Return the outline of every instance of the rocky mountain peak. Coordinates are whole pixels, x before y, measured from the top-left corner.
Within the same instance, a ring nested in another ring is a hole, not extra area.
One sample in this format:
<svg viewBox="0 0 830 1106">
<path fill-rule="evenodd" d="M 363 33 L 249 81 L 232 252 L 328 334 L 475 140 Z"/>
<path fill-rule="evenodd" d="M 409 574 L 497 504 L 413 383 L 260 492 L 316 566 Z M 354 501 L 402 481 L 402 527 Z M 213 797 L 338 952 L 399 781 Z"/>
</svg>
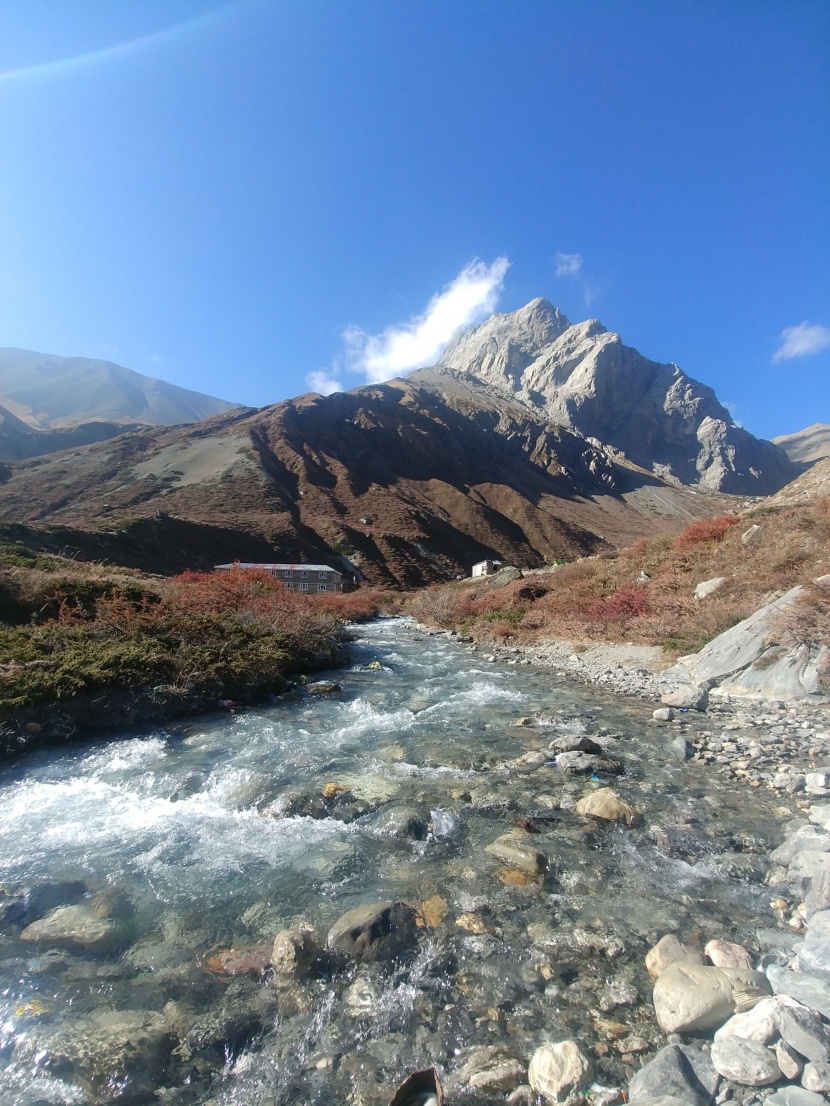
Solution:
<svg viewBox="0 0 830 1106">
<path fill-rule="evenodd" d="M 784 451 L 736 426 L 711 389 L 686 375 L 678 366 L 649 360 L 594 318 L 573 324 L 546 299 L 538 298 L 513 313 L 493 315 L 477 327 L 459 336 L 447 349 L 437 367 L 439 372 L 474 380 L 554 423 L 625 454 L 633 463 L 680 483 L 737 494 L 769 494 L 798 475 Z"/>
</svg>

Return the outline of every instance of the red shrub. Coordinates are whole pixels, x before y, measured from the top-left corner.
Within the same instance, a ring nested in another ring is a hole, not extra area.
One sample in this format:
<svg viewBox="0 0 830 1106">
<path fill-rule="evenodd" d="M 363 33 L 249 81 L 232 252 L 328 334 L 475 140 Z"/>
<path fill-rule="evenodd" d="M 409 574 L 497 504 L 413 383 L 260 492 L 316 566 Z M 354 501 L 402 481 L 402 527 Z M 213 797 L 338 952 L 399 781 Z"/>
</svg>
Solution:
<svg viewBox="0 0 830 1106">
<path fill-rule="evenodd" d="M 645 589 L 623 586 L 609 596 L 597 600 L 586 610 L 587 618 L 599 620 L 616 620 L 638 618 L 648 613 L 649 606 Z"/>
<path fill-rule="evenodd" d="M 732 527 L 739 523 L 740 519 L 733 515 L 724 514 L 706 519 L 699 520 L 686 527 L 675 540 L 674 548 L 678 550 L 702 543 L 721 541 Z"/>
</svg>

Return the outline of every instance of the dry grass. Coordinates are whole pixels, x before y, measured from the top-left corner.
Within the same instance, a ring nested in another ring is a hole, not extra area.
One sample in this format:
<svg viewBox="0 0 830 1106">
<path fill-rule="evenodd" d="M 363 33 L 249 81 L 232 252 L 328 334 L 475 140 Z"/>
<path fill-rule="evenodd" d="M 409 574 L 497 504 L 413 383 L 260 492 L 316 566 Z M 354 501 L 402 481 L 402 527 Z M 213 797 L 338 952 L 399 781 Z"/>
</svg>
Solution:
<svg viewBox="0 0 830 1106">
<path fill-rule="evenodd" d="M 762 507 L 743 516 L 723 515 L 694 522 L 676 538 L 643 539 L 616 554 L 583 559 L 542 575 L 535 575 L 500 588 L 484 583 L 440 586 L 415 594 L 409 609 L 424 621 L 469 632 L 478 638 L 493 640 L 529 640 L 542 637 L 660 644 L 675 652 L 690 652 L 748 615 L 774 595 L 830 571 L 830 499 L 825 497 L 787 509 Z M 809 615 L 805 604 L 794 633 L 820 633 L 824 607 L 814 597 Z M 693 597 L 696 584 L 715 577 L 725 578 L 719 589 L 700 601 Z M 761 528 L 750 543 L 744 544 L 742 537 L 754 523 Z"/>
</svg>

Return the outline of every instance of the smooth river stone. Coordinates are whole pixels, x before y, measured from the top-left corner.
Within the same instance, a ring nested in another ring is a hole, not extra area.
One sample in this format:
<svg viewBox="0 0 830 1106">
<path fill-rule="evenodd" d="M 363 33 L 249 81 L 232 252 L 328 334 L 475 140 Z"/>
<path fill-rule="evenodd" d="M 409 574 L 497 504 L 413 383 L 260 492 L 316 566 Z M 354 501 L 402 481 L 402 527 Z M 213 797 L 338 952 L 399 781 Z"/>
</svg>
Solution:
<svg viewBox="0 0 830 1106">
<path fill-rule="evenodd" d="M 758 1042 L 735 1036 L 721 1038 L 714 1042 L 711 1051 L 711 1057 L 714 1068 L 719 1074 L 735 1083 L 747 1086 L 764 1086 L 778 1081 L 782 1074 L 773 1051 Z"/>
<path fill-rule="evenodd" d="M 702 1031 L 719 1027 L 744 1003 L 750 1008 L 753 1003 L 753 994 L 757 995 L 755 1002 L 769 986 L 763 973 L 736 969 L 726 969 L 702 966 L 686 962 L 671 964 L 655 983 L 653 998 L 658 1024 L 666 1033 Z"/>
<path fill-rule="evenodd" d="M 761 1000 L 755 1007 L 748 1011 L 734 1015 L 716 1031 L 714 1036 L 715 1042 L 726 1037 L 735 1036 L 765 1045 L 773 1041 L 778 1034 L 779 1003 L 776 997 L 771 996 Z"/>
<path fill-rule="evenodd" d="M 28 926 L 21 933 L 21 940 L 57 947 L 104 952 L 113 951 L 123 939 L 123 934 L 119 926 L 110 919 L 98 916 L 88 905 L 80 904 L 58 908 Z"/>
<path fill-rule="evenodd" d="M 699 951 L 685 946 L 673 933 L 662 936 L 645 957 L 645 967 L 652 979 L 657 979 L 670 964 L 680 962 L 689 962 L 703 965 L 703 956 Z"/>
<path fill-rule="evenodd" d="M 527 834 L 510 832 L 499 837 L 484 849 L 485 851 L 503 861 L 510 866 L 535 876 L 543 874 L 547 870 L 548 860 L 546 855 L 528 843 Z"/>
</svg>

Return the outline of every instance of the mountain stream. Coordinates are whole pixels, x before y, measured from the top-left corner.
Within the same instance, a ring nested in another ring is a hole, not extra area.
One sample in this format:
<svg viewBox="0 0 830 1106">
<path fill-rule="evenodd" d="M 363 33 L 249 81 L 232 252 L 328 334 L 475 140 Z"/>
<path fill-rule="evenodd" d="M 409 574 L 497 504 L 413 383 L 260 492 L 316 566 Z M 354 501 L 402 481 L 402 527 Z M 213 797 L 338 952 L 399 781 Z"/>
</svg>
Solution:
<svg viewBox="0 0 830 1106">
<path fill-rule="evenodd" d="M 30 755 L 0 772 L 0 1101 L 6 1106 L 50 1106 L 115 1102 L 182 1106 L 385 1105 L 408 1072 L 436 1064 L 454 1104 L 503 1102 L 539 1042 L 574 1037 L 596 1058 L 599 1085 L 617 1086 L 665 1041 L 654 1023 L 642 956 L 667 931 L 698 940 L 719 936 L 749 944 L 768 909 L 763 882 L 767 848 L 778 843 L 773 796 L 722 780 L 697 762 L 675 760 L 648 704 L 576 685 L 550 670 L 489 662 L 448 636 L 431 636 L 407 619 L 385 619 L 358 629 L 350 668 L 329 675 L 341 688 L 330 695 L 299 687 L 265 709 L 210 716 L 172 729 Z M 418 912 L 408 948 L 359 960 L 324 950 L 326 933 L 343 913 L 363 904 L 403 900 Z M 571 775 L 554 760 L 551 741 L 588 735 L 624 770 Z M 644 817 L 641 827 L 581 818 L 573 807 L 586 790 L 611 785 Z M 276 973 L 269 962 L 276 933 L 306 923 L 319 951 L 304 972 Z M 517 857 L 485 851 L 507 833 L 521 846 Z M 691 732 L 718 723 L 703 714 L 689 721 Z M 534 872 L 527 851 L 546 857 L 546 871 Z M 502 1077 L 471 1079 L 497 1066 Z"/>
</svg>

